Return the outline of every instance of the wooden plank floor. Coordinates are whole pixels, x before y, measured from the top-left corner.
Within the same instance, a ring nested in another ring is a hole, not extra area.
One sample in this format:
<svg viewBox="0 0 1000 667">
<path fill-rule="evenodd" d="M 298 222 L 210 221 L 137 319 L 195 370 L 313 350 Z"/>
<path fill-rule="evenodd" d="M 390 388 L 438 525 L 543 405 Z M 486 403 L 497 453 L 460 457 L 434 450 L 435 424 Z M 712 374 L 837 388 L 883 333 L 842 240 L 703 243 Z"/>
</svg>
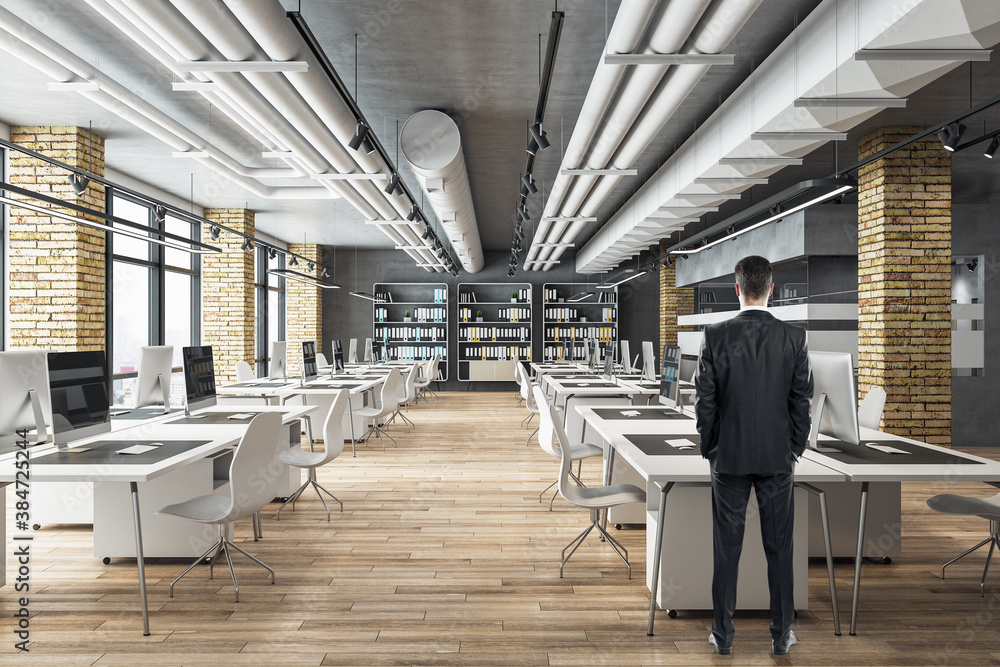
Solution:
<svg viewBox="0 0 1000 667">
<path fill-rule="evenodd" d="M 237 605 L 225 567 L 209 582 L 205 568 L 196 568 L 168 598 L 168 584 L 187 564 L 174 560 L 150 560 L 147 566 L 152 636 L 142 637 L 134 559 L 103 564 L 92 556 L 90 529 L 48 525 L 35 533 L 31 599 L 31 654 L 14 656 L 15 592 L 10 584 L 2 590 L 0 664 L 63 665 L 696 665 L 1000 665 L 1000 573 L 992 576 L 985 601 L 977 596 L 984 554 L 953 567 L 944 582 L 937 577 L 939 564 L 985 537 L 986 520 L 942 517 L 926 509 L 925 498 L 943 491 L 989 497 L 992 488 L 978 484 L 903 484 L 903 556 L 890 565 L 866 564 L 858 637 L 848 637 L 851 562 L 836 565 L 845 635 L 833 636 L 824 562 L 810 563 L 810 610 L 801 613 L 794 627 L 800 642 L 787 657 L 771 656 L 766 613 L 737 613 L 734 655 L 718 657 L 708 645 L 710 612 L 683 612 L 674 620 L 659 612 L 655 638 L 645 634 L 648 593 L 644 583 L 644 530 L 617 531 L 633 557 L 633 580 L 608 548 L 591 537 L 568 564 L 565 579 L 558 578 L 559 550 L 585 525 L 588 513 L 557 499 L 553 513 L 538 501 L 537 493 L 554 478 L 557 463 L 536 446 L 524 446 L 528 431 L 518 426 L 525 410 L 513 407 L 513 393 L 458 392 L 409 410 L 417 429 L 409 434 L 393 426 L 399 445 L 384 453 L 376 442 L 360 448 L 356 459 L 347 452 L 320 471 L 320 481 L 343 500 L 346 509 L 329 523 L 314 495 L 274 522 L 274 504 L 265 515 L 265 540 L 253 544 L 248 520 L 237 526 L 237 539 L 277 571 L 277 584 L 268 585 L 262 571 L 237 560 L 242 600 Z M 584 462 L 584 480 L 599 481 L 599 462 Z M 13 527 L 13 501 L 8 490 L 8 526 Z M 8 583 L 16 574 L 8 561 Z"/>
</svg>

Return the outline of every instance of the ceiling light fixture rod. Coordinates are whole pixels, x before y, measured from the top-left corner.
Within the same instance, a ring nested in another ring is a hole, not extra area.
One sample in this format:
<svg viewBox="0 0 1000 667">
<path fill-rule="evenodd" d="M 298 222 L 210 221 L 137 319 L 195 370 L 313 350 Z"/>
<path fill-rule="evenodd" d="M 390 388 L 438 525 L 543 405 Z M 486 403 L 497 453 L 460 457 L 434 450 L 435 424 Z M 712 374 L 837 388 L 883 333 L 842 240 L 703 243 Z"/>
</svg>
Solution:
<svg viewBox="0 0 1000 667">
<path fill-rule="evenodd" d="M 854 54 L 854 60 L 859 61 L 977 61 L 985 62 L 990 60 L 991 50 L 973 49 L 861 49 Z"/>
<path fill-rule="evenodd" d="M 823 130 L 818 130 L 814 131 L 763 132 L 753 132 L 750 137 L 752 141 L 845 141 L 848 133 Z"/>
<path fill-rule="evenodd" d="M 178 61 L 178 68 L 188 72 L 308 72 L 308 63 L 304 61 Z"/>
<path fill-rule="evenodd" d="M 792 105 L 797 108 L 905 108 L 907 104 L 907 98 L 851 98 L 830 97 L 826 98 L 797 98 Z"/>
<path fill-rule="evenodd" d="M 327 282 L 304 273 L 297 272 L 287 269 L 271 269 L 267 272 L 272 275 L 280 276 L 286 279 L 304 283 L 325 289 L 341 289 L 341 285 Z"/>
<path fill-rule="evenodd" d="M 639 173 L 637 169 L 593 169 L 581 168 L 579 169 L 564 169 L 560 170 L 560 174 L 566 176 L 590 175 L 611 176 L 635 176 Z"/>
<path fill-rule="evenodd" d="M 717 65 L 732 66 L 735 62 L 735 54 L 659 54 L 655 53 L 649 54 L 606 54 L 604 56 L 604 64 L 611 65 Z"/>
</svg>

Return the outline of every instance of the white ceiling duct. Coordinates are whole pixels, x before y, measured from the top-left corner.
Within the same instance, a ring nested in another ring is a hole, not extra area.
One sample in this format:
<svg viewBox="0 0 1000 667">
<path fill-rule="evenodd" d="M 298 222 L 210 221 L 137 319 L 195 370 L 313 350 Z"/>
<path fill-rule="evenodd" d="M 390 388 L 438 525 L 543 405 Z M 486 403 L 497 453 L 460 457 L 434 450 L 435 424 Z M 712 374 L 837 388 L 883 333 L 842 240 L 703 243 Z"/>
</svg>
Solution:
<svg viewBox="0 0 1000 667">
<path fill-rule="evenodd" d="M 964 62 L 953 50 L 971 50 L 974 58 L 1000 40 L 1000 16 L 996 2 L 988 0 L 911 0 L 903 10 L 893 2 L 860 2 L 856 0 L 824 0 L 756 71 L 577 253 L 577 272 L 592 274 L 610 270 L 622 262 L 621 251 L 635 257 L 635 235 L 646 236 L 648 248 L 666 234 L 641 230 L 651 221 L 668 223 L 672 214 L 683 220 L 674 227 L 680 229 L 705 211 L 681 218 L 682 212 L 694 202 L 684 197 L 708 182 L 732 186 L 739 179 L 749 179 L 774 172 L 832 140 L 844 137 L 847 131 Z M 887 53 L 871 59 L 868 54 L 881 50 Z"/>
<path fill-rule="evenodd" d="M 474 274 L 484 268 L 484 256 L 471 195 L 471 191 L 458 127 L 449 116 L 437 110 L 425 110 L 412 115 L 401 127 L 399 140 L 401 152 L 417 178 L 465 270 Z"/>
<path fill-rule="evenodd" d="M 576 125 L 560 169 L 626 169 L 631 167 L 708 70 L 708 66 L 687 65 L 681 66 L 653 65 L 631 66 L 605 64 L 602 55 L 580 118 L 603 119 L 600 125 L 590 122 Z M 634 53 L 641 35 L 646 34 L 644 54 L 679 53 L 687 45 L 687 53 L 718 53 L 728 44 L 763 0 L 674 0 L 662 4 L 650 21 L 649 5 L 635 7 L 622 2 L 604 53 Z M 547 218 L 591 218 L 622 177 L 618 175 L 564 175 L 560 173 L 555 182 L 524 266 L 526 270 L 553 268 L 567 246 L 554 245 L 572 243 L 586 223 L 582 221 L 546 222 Z M 637 27 L 636 16 L 645 16 L 648 24 Z"/>
</svg>

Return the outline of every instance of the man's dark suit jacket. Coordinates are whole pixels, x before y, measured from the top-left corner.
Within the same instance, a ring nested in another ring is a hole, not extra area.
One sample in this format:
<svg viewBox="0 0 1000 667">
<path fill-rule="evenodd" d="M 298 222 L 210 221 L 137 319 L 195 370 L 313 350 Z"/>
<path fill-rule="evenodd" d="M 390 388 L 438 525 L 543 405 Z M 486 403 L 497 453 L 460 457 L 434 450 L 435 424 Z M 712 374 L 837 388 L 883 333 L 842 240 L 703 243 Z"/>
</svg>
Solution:
<svg viewBox="0 0 1000 667">
<path fill-rule="evenodd" d="M 696 388 L 695 408 L 702 455 L 711 461 L 716 472 L 735 475 L 769 475 L 793 471 L 793 464 L 804 452 L 810 428 L 810 400 L 814 390 L 806 343 L 806 330 L 781 321 L 764 310 L 751 309 L 742 311 L 730 320 L 706 326 L 694 380 Z"/>
</svg>

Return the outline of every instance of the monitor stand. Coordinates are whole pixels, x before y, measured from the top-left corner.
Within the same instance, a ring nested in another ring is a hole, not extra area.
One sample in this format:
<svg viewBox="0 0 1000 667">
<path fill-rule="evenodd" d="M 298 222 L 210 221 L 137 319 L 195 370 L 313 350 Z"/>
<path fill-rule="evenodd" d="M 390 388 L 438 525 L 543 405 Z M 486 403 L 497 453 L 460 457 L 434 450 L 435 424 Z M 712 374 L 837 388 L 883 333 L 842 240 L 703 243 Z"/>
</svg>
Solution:
<svg viewBox="0 0 1000 667">
<path fill-rule="evenodd" d="M 818 453 L 840 453 L 840 450 L 836 448 L 823 446 L 818 443 L 819 428 L 827 397 L 826 393 L 821 393 L 816 400 L 815 404 L 811 412 L 811 425 L 809 437 L 808 448 L 809 449 Z"/>
</svg>

